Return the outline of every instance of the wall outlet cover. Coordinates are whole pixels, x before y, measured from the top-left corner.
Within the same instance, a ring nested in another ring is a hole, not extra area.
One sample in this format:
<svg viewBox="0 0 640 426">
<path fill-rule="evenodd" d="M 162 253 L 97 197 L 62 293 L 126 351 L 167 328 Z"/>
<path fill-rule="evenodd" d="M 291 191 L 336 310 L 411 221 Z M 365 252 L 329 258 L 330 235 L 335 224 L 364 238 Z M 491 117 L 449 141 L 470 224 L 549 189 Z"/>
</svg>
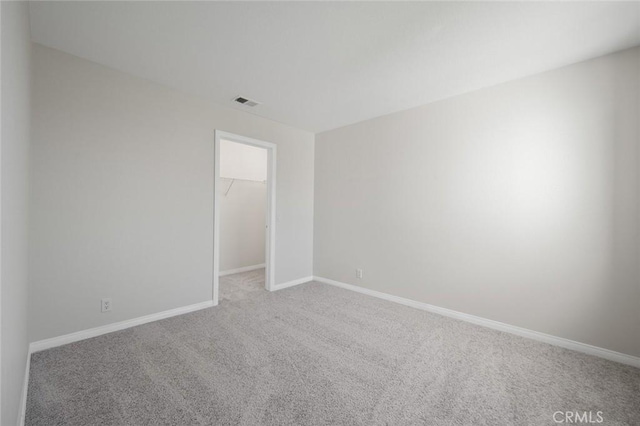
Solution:
<svg viewBox="0 0 640 426">
<path fill-rule="evenodd" d="M 102 299 L 101 300 L 101 312 L 110 312 L 112 309 L 112 299 L 110 298 L 104 298 Z"/>
</svg>

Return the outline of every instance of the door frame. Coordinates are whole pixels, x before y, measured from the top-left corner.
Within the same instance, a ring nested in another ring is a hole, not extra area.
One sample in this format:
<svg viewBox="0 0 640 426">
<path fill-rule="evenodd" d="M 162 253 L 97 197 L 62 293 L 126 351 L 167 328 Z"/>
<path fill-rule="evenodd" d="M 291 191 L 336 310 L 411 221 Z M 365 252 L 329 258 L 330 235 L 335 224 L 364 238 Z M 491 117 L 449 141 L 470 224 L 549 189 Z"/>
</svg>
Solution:
<svg viewBox="0 0 640 426">
<path fill-rule="evenodd" d="M 218 304 L 219 290 L 220 255 L 220 217 L 218 188 L 220 188 L 220 140 L 224 140 L 267 149 L 267 179 L 266 183 L 267 189 L 265 232 L 265 288 L 269 291 L 273 291 L 275 287 L 275 267 L 276 193 L 276 166 L 277 148 L 276 144 L 215 129 L 214 144 L 214 218 L 213 263 L 213 291 L 212 298 L 214 306 Z"/>
</svg>

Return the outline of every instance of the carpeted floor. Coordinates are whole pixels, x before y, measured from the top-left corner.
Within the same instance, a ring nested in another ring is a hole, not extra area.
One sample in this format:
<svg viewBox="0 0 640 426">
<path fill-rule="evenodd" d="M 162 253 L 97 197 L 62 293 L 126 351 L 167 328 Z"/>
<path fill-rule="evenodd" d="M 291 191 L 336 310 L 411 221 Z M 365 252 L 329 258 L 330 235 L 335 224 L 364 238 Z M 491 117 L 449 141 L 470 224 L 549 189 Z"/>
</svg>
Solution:
<svg viewBox="0 0 640 426">
<path fill-rule="evenodd" d="M 602 412 L 603 425 L 640 425 L 640 370 L 615 363 L 440 316 L 319 283 L 309 283 L 272 293 L 265 291 L 258 271 L 227 277 L 221 283 L 221 304 L 217 307 L 144 325 L 34 354 L 32 358 L 26 425 L 243 425 L 266 424 L 329 425 L 555 425 L 553 416 L 556 411 L 590 412 Z"/>
<path fill-rule="evenodd" d="M 257 270 L 236 274 L 224 276 L 219 278 L 219 299 L 220 303 L 248 298 L 254 296 L 253 292 L 265 292 L 265 269 L 263 268 Z"/>
</svg>

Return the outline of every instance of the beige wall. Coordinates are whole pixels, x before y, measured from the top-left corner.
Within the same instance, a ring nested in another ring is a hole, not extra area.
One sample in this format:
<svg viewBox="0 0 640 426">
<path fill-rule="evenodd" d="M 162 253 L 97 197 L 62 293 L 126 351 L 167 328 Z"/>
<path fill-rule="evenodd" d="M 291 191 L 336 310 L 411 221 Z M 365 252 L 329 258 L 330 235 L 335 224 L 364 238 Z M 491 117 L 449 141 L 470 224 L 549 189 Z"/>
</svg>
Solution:
<svg viewBox="0 0 640 426">
<path fill-rule="evenodd" d="M 218 107 L 152 83 L 55 50 L 34 45 L 33 128 L 30 254 L 31 258 L 31 338 L 37 340 L 209 300 L 212 296 L 213 224 L 213 170 L 214 128 L 275 143 L 278 147 L 275 280 L 277 284 L 312 275 L 314 134 L 234 110 Z M 100 314 L 100 297 L 113 298 L 113 313 Z"/>
<path fill-rule="evenodd" d="M 1 413 L 0 424 L 5 425 L 16 425 L 19 413 L 19 403 L 23 385 L 28 345 L 27 314 L 28 288 L 27 266 L 28 198 L 28 163 L 30 124 L 30 53 L 31 47 L 29 31 L 28 4 L 21 2 L 1 2 L 1 89 L 2 97 L 1 112 L 1 257 L 1 332 L 1 374 L 0 378 L 1 394 Z"/>
<path fill-rule="evenodd" d="M 232 185 L 232 179 L 221 178 L 221 184 L 218 189 L 220 210 L 220 272 L 224 272 L 244 267 L 253 266 L 265 263 L 265 250 L 267 186 L 264 182 L 241 180 L 234 180 Z"/>
<path fill-rule="evenodd" d="M 450 309 L 634 355 L 640 356 L 639 151 L 639 111 L 640 49 L 630 50 L 324 133 L 316 137 L 315 182 L 314 274 Z M 355 279 L 355 268 L 364 268 L 364 279 Z"/>
</svg>

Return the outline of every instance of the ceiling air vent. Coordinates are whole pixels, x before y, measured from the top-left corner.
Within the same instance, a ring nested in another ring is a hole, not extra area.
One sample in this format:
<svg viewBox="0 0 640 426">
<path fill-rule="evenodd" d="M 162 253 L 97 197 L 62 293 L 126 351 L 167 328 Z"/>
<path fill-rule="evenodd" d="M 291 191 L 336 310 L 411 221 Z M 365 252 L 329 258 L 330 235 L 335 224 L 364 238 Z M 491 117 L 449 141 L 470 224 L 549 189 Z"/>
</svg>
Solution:
<svg viewBox="0 0 640 426">
<path fill-rule="evenodd" d="M 239 96 L 235 98 L 234 101 L 245 106 L 252 107 L 259 105 L 259 102 L 245 98 L 246 97 L 244 97 Z"/>
</svg>

